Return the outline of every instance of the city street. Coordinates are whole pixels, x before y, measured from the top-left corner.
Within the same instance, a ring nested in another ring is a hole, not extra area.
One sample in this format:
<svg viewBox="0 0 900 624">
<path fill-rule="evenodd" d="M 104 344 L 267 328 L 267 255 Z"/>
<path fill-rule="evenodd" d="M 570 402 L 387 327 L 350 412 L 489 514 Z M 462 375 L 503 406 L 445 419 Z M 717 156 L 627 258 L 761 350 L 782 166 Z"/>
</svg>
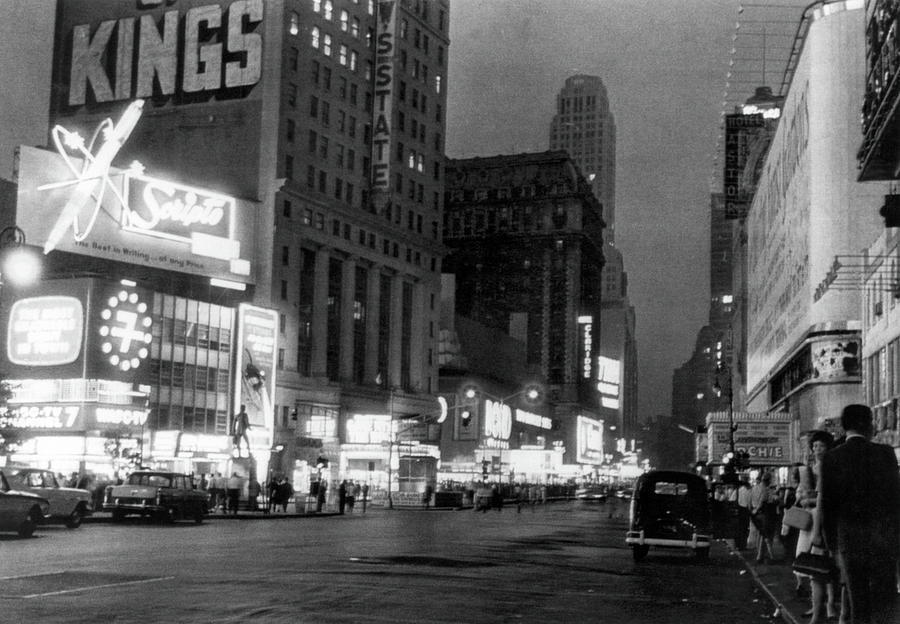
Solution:
<svg viewBox="0 0 900 624">
<path fill-rule="evenodd" d="M 707 563 L 697 561 L 687 552 L 654 550 L 638 565 L 624 544 L 626 505 L 618 501 L 605 504 L 558 502 L 516 512 L 515 505 L 498 512 L 395 510 L 372 509 L 364 516 L 358 508 L 354 515 L 250 520 L 212 519 L 200 526 L 185 522 L 170 527 L 135 521 L 118 524 L 94 521 L 75 531 L 46 526 L 28 541 L 5 535 L 0 542 L 0 622 L 248 622 L 634 622 L 749 623 L 771 614 L 771 606 L 760 596 L 738 560 L 717 542 Z"/>
</svg>

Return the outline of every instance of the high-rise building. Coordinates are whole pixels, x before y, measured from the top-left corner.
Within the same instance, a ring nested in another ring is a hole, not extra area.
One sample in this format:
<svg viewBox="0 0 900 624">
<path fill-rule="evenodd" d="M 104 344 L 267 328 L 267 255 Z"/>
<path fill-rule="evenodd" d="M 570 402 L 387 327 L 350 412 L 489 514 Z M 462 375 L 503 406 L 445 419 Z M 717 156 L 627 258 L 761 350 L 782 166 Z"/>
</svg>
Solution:
<svg viewBox="0 0 900 624">
<path fill-rule="evenodd" d="M 597 385 L 602 381 L 609 402 L 619 402 L 623 381 L 620 361 L 610 360 L 604 369 L 595 329 L 601 314 L 600 274 L 604 263 L 601 246 L 603 223 L 599 204 L 589 186 L 565 152 L 550 152 L 449 160 L 447 164 L 447 203 L 444 215 L 444 241 L 450 250 L 445 262 L 445 271 L 456 276 L 456 313 L 524 341 L 527 364 L 536 368 L 548 384 L 548 396 L 555 406 L 554 416 L 568 428 L 567 463 L 575 463 L 576 433 L 577 416 L 596 422 L 602 396 Z"/>
<path fill-rule="evenodd" d="M 601 204 L 605 223 L 604 240 L 613 245 L 615 241 L 615 184 L 616 162 L 616 127 L 613 113 L 610 109 L 606 88 L 600 77 L 580 74 L 567 78 L 556 99 L 556 112 L 551 123 L 549 149 L 554 150 L 565 150 L 581 170 Z"/>
<path fill-rule="evenodd" d="M 266 311 L 253 320 L 266 336 L 243 336 L 274 348 L 266 380 L 274 382 L 267 409 L 253 423 L 249 437 L 254 458 L 264 463 L 274 447 L 272 468 L 286 471 L 301 488 L 322 469 L 373 483 L 373 490 L 385 488 L 390 470 L 391 422 L 404 413 L 423 414 L 437 408 L 437 346 L 442 246 L 440 242 L 450 6 L 446 0 L 284 0 L 177 0 L 125 3 L 114 0 L 58 0 L 50 113 L 52 123 L 88 139 L 103 119 L 128 119 L 130 132 L 95 134 L 97 154 L 103 139 L 116 142 L 116 179 L 139 180 L 143 170 L 174 185 L 153 187 L 170 198 L 156 202 L 156 213 L 141 212 L 128 194 L 104 193 L 97 223 L 126 212 L 148 229 L 154 214 L 163 221 L 152 237 L 123 233 L 129 244 L 90 242 L 88 218 L 76 219 L 76 231 L 58 238 L 45 260 L 50 268 L 71 273 L 92 270 L 114 277 L 138 277 L 139 286 L 151 289 L 163 337 L 152 349 L 149 429 L 210 436 L 223 442 L 179 453 L 174 443 L 165 458 L 175 467 L 196 472 L 228 469 L 228 420 L 244 399 L 241 387 L 261 365 L 234 340 L 239 302 Z M 147 240 L 176 240 L 185 250 L 178 256 L 147 255 Z M 62 207 L 36 202 L 51 224 Z M 27 231 L 29 243 L 44 245 L 35 219 Z M 213 367 L 205 353 L 212 342 L 220 352 Z M 437 448 L 423 443 L 422 453 L 436 463 Z M 171 220 L 190 232 L 173 238 Z M 214 208 L 228 201 L 225 220 Z M 182 189 L 209 189 L 206 195 Z M 218 272 L 207 269 L 214 257 Z"/>
<path fill-rule="evenodd" d="M 605 223 L 603 251 L 606 260 L 601 277 L 603 303 L 598 335 L 602 355 L 620 363 L 626 380 L 623 386 L 623 395 L 619 401 L 606 401 L 603 415 L 616 438 L 633 438 L 636 431 L 637 415 L 637 350 L 634 307 L 629 304 L 624 257 L 615 246 L 615 216 L 616 128 L 605 85 L 599 77 L 580 74 L 568 78 L 556 98 L 556 112 L 550 125 L 549 142 L 550 150 L 564 150 L 577 165 L 601 204 Z"/>
</svg>

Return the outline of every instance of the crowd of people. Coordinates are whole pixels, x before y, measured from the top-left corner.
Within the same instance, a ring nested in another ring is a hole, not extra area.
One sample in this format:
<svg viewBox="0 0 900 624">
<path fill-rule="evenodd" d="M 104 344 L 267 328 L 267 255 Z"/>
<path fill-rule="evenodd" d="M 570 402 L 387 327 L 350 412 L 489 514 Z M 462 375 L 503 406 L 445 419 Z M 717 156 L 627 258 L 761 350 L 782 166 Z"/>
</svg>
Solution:
<svg viewBox="0 0 900 624">
<path fill-rule="evenodd" d="M 814 431 L 807 436 L 809 451 L 807 463 L 792 467 L 787 484 L 773 484 L 773 472 L 761 470 L 752 485 L 746 480 L 728 483 L 715 490 L 714 498 L 737 506 L 735 548 L 750 552 L 757 564 L 788 563 L 794 570 L 794 590 L 799 597 L 810 597 L 809 624 L 824 624 L 829 621 L 845 624 L 896 624 L 900 619 L 897 603 L 900 590 L 900 472 L 893 447 L 869 441 L 873 432 L 872 410 L 865 405 L 853 404 L 843 410 L 840 422 L 845 435 L 838 439 L 822 429 Z"/>
</svg>

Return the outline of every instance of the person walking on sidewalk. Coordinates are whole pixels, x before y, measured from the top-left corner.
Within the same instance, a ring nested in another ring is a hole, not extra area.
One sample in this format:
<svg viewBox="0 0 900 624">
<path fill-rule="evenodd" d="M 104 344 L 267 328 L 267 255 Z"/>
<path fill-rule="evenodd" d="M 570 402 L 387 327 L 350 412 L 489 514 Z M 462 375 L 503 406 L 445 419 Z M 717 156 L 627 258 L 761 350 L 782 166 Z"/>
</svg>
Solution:
<svg viewBox="0 0 900 624">
<path fill-rule="evenodd" d="M 818 493 L 817 489 L 823 457 L 833 444 L 833 437 L 826 431 L 818 430 L 811 433 L 808 439 L 810 454 L 808 464 L 800 468 L 800 479 L 797 491 L 797 504 L 802 508 L 815 514 Z M 837 616 L 838 609 L 836 600 L 839 596 L 835 583 L 810 577 L 812 608 L 805 614 L 812 616 L 810 624 L 819 624 L 825 621 L 825 617 L 832 619 Z M 827 554 L 821 546 L 814 547 L 813 542 L 821 544 L 820 526 L 814 522 L 813 527 L 799 532 L 796 550 L 797 555 L 803 552 L 811 552 L 815 554 Z"/>
<path fill-rule="evenodd" d="M 345 512 L 347 493 L 347 480 L 343 480 L 339 483 L 338 490 L 338 506 L 339 514 L 343 515 Z"/>
<path fill-rule="evenodd" d="M 739 550 L 744 550 L 747 548 L 751 519 L 751 488 L 747 479 L 742 479 L 739 484 L 737 491 L 737 503 L 738 509 L 737 532 L 735 539 L 735 547 Z"/>
<path fill-rule="evenodd" d="M 849 616 L 842 612 L 842 619 L 853 624 L 885 624 L 897 622 L 896 570 L 900 556 L 900 474 L 894 449 L 886 445 L 874 443 L 869 440 L 873 433 L 873 416 L 870 407 L 860 404 L 850 404 L 841 413 L 841 424 L 846 434 L 845 442 L 826 452 L 822 459 L 817 508 L 827 547 L 835 551 L 848 598 Z"/>
<path fill-rule="evenodd" d="M 751 490 L 751 520 L 756 528 L 759 535 L 757 545 L 756 563 L 764 563 L 767 554 L 770 562 L 775 561 L 773 540 L 776 530 L 777 517 L 776 512 L 777 502 L 771 487 L 772 475 L 768 472 L 761 472 L 757 478 L 757 482 Z"/>
<path fill-rule="evenodd" d="M 228 511 L 235 515 L 237 514 L 239 504 L 240 494 L 243 485 L 243 481 L 237 472 L 233 472 L 232 476 L 227 479 L 227 501 Z"/>
</svg>

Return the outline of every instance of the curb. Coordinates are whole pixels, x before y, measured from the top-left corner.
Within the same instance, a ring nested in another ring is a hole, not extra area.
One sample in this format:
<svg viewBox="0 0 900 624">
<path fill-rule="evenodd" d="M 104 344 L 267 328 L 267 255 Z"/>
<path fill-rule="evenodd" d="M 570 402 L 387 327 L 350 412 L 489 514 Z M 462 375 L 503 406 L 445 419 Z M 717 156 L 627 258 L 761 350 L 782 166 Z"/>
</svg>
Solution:
<svg viewBox="0 0 900 624">
<path fill-rule="evenodd" d="M 757 585 L 764 593 L 775 608 L 775 612 L 772 617 L 779 617 L 784 621 L 790 624 L 801 624 L 802 621 L 798 619 L 765 582 L 748 560 L 739 550 L 735 549 L 728 543 L 723 541 L 723 545 L 727 548 L 730 554 L 738 557 Z"/>
</svg>

